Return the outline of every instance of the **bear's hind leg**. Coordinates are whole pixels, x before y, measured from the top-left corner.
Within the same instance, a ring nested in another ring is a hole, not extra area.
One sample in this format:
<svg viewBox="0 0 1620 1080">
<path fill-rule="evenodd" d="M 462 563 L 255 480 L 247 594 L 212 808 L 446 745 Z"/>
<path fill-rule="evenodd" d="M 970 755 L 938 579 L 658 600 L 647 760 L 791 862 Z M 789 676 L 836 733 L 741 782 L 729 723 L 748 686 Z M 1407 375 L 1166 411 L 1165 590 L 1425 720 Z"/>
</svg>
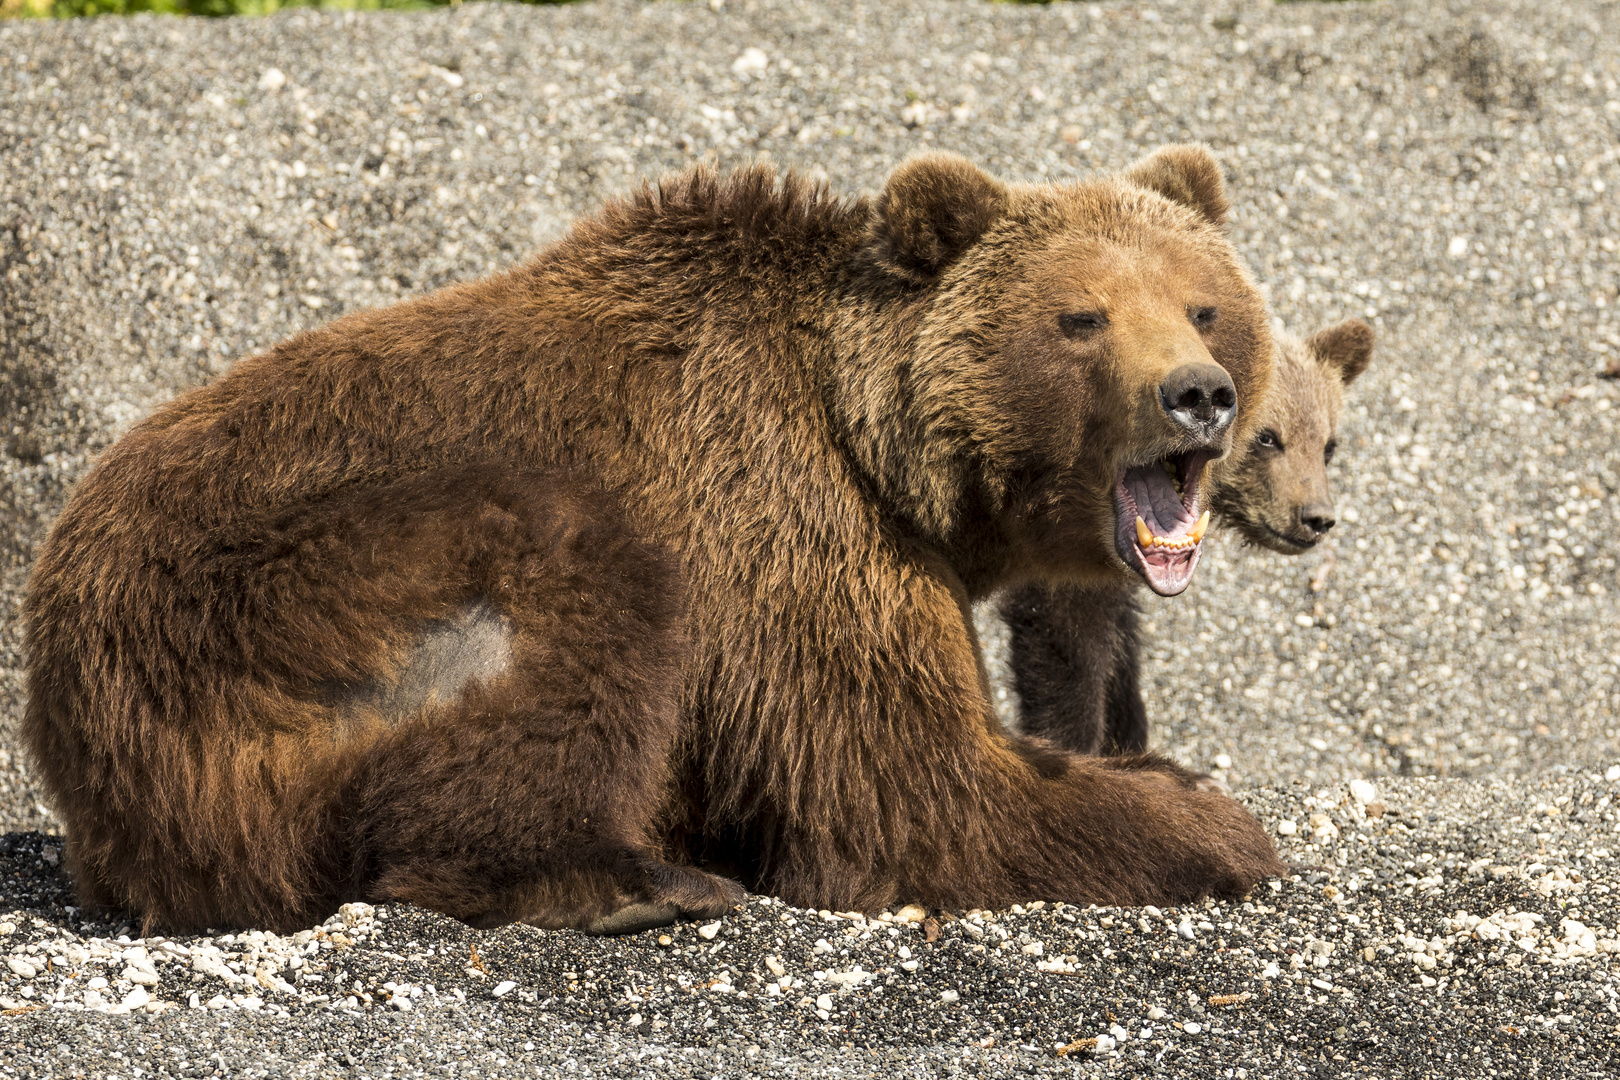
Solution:
<svg viewBox="0 0 1620 1080">
<path fill-rule="evenodd" d="M 344 688 L 340 695 L 357 731 L 370 733 L 345 792 L 341 814 L 367 897 L 416 903 L 485 927 L 514 921 L 615 933 L 723 912 L 744 899 L 738 884 L 664 860 L 654 830 L 673 791 L 671 761 L 677 743 L 679 679 L 687 655 L 681 577 L 667 556 L 630 536 L 606 498 L 582 495 L 548 473 L 511 478 L 489 491 L 451 479 L 451 490 L 468 490 L 477 503 L 412 515 L 418 542 L 405 546 L 451 553 L 468 572 L 461 604 L 418 631 L 400 669 L 384 684 Z"/>
</svg>

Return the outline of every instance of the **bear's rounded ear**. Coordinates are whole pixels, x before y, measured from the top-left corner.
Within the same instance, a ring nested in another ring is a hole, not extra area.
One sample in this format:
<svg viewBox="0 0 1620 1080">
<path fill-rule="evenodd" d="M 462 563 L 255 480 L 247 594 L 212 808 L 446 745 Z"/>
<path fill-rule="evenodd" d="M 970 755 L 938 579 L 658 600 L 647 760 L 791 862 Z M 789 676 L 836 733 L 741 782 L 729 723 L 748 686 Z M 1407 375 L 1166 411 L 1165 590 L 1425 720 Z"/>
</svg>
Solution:
<svg viewBox="0 0 1620 1080">
<path fill-rule="evenodd" d="M 963 157 L 946 153 L 930 153 L 913 157 L 898 167 L 890 176 L 873 210 L 871 238 L 880 260 L 905 277 L 922 282 L 933 278 L 978 240 L 1004 210 L 1007 194 L 1005 187 Z"/>
<path fill-rule="evenodd" d="M 1366 369 L 1371 360 L 1374 338 L 1372 328 L 1361 319 L 1349 319 L 1314 333 L 1306 342 L 1306 347 L 1319 361 L 1337 370 L 1343 383 L 1348 385 Z"/>
<path fill-rule="evenodd" d="M 1124 174 L 1127 180 L 1191 208 L 1215 225 L 1223 224 L 1230 208 L 1225 191 L 1222 169 L 1209 148 L 1196 144 L 1182 144 L 1163 147 L 1130 167 Z"/>
</svg>

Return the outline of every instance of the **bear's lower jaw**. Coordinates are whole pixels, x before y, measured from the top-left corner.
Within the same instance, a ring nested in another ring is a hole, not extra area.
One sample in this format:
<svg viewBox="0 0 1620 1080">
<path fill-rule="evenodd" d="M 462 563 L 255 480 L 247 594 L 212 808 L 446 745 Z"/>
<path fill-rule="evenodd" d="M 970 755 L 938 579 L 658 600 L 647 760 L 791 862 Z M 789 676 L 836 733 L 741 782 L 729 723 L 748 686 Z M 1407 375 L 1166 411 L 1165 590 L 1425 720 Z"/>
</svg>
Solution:
<svg viewBox="0 0 1620 1080">
<path fill-rule="evenodd" d="M 1189 586 L 1201 552 L 1201 544 L 1210 516 L 1201 507 L 1205 465 L 1212 455 L 1207 450 L 1168 455 L 1150 463 L 1127 466 L 1120 471 L 1115 488 L 1117 553 L 1126 566 L 1138 573 L 1155 593 L 1166 596 L 1178 595 Z"/>
</svg>

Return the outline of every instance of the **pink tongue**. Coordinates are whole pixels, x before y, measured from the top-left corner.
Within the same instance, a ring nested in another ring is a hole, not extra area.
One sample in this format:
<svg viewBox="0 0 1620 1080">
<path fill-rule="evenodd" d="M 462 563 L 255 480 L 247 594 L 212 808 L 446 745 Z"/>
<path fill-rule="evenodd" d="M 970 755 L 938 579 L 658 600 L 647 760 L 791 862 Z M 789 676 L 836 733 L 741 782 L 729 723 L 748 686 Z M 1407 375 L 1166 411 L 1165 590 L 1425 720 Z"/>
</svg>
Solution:
<svg viewBox="0 0 1620 1080">
<path fill-rule="evenodd" d="M 1156 465 L 1127 468 L 1123 478 L 1124 485 L 1137 507 L 1138 512 L 1155 536 L 1171 537 L 1191 524 L 1191 520 L 1170 478 L 1161 467 Z"/>
</svg>

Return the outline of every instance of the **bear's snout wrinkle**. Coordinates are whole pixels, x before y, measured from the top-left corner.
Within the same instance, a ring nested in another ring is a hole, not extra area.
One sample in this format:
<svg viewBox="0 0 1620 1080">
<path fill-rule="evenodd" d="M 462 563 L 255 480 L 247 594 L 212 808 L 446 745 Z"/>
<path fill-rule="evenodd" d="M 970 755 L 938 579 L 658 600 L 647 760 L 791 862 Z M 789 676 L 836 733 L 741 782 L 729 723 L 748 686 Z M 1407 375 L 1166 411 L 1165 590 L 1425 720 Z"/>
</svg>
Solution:
<svg viewBox="0 0 1620 1080">
<path fill-rule="evenodd" d="M 1219 365 L 1209 362 L 1193 362 L 1180 365 L 1172 371 L 1159 388 L 1160 401 L 1166 413 L 1177 426 L 1207 446 L 1222 438 L 1236 417 L 1236 389 L 1228 373 Z"/>
</svg>

